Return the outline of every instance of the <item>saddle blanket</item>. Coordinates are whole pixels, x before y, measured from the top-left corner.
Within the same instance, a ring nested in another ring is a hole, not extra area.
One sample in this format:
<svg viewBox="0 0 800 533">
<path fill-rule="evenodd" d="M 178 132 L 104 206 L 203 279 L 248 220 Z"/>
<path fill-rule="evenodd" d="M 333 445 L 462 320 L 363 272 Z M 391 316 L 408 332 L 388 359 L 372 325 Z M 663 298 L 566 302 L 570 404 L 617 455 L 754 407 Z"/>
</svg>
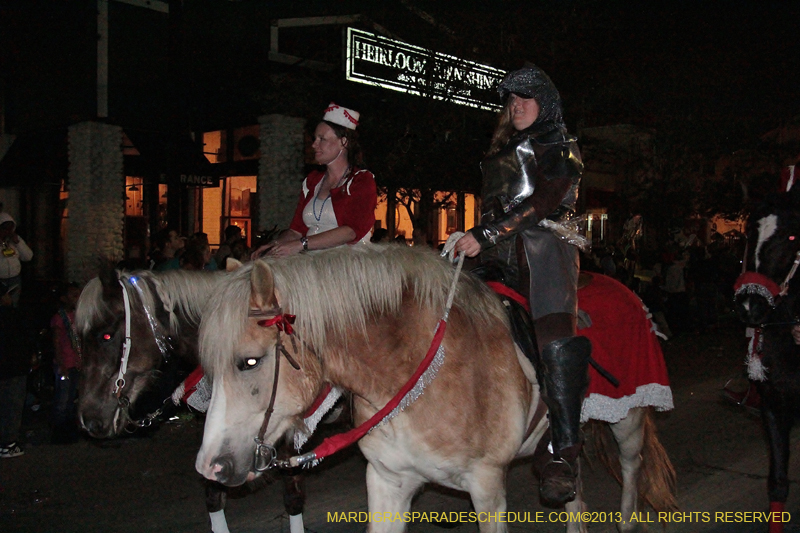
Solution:
<svg viewBox="0 0 800 533">
<path fill-rule="evenodd" d="M 591 273 L 591 282 L 578 290 L 578 303 L 580 310 L 589 314 L 591 325 L 578 330 L 578 334 L 589 338 L 592 344 L 592 357 L 604 368 L 620 381 L 617 388 L 590 366 L 590 385 L 582 408 L 581 423 L 591 419 L 614 423 L 626 417 L 630 408 L 651 406 L 660 411 L 672 410 L 674 406 L 665 363 L 660 345 L 656 335 L 657 328 L 651 320 L 649 311 L 635 293 L 619 282 L 607 276 Z"/>
</svg>

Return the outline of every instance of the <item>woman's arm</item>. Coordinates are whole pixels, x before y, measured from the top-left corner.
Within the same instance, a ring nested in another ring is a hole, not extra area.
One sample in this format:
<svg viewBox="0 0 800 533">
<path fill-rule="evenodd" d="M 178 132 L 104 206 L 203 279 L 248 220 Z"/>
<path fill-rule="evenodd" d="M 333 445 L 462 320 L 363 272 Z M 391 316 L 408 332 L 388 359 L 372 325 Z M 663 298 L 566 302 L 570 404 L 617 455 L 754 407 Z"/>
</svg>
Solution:
<svg viewBox="0 0 800 533">
<path fill-rule="evenodd" d="M 341 226 L 315 235 L 307 236 L 305 248 L 299 235 L 293 240 L 288 240 L 281 242 L 277 242 L 266 254 L 270 256 L 277 257 L 296 254 L 304 251 L 319 250 L 331 248 L 351 242 L 355 236 L 355 231 L 348 226 Z"/>
<path fill-rule="evenodd" d="M 299 239 L 303 236 L 298 232 L 291 229 L 287 229 L 276 239 L 257 248 L 251 255 L 251 260 L 254 260 L 266 254 L 271 255 L 290 255 L 286 253 L 275 254 L 271 252 L 277 247 L 283 247 L 284 251 L 288 250 L 292 247 L 292 243 L 299 242 Z M 301 247 L 300 251 L 302 251 L 302 243 Z"/>
<path fill-rule="evenodd" d="M 374 176 L 368 170 L 358 170 L 355 175 L 352 182 L 335 191 L 335 195 L 332 199 L 337 218 L 341 227 L 347 226 L 354 232 L 351 240 L 346 242 L 353 244 L 357 243 L 374 228 L 375 220 L 375 210 L 377 202 L 377 191 Z"/>
</svg>

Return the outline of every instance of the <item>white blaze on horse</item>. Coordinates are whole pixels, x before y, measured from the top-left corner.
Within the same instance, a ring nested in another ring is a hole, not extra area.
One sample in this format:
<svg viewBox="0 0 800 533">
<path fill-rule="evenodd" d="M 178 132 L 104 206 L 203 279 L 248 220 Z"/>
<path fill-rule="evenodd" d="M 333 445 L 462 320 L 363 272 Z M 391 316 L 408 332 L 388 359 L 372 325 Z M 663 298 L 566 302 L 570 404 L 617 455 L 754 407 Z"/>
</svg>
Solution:
<svg viewBox="0 0 800 533">
<path fill-rule="evenodd" d="M 443 313 L 454 272 L 450 265 L 428 250 L 392 245 L 333 249 L 315 254 L 247 264 L 219 286 L 204 313 L 200 334 L 201 362 L 213 381 L 213 392 L 196 469 L 207 478 L 235 486 L 254 476 L 255 438 L 269 445 L 302 428 L 302 416 L 327 382 L 353 393 L 355 424 L 361 424 L 385 406 L 418 368 Z M 389 422 L 378 426 L 358 442 L 367 465 L 368 504 L 370 513 L 402 513 L 409 510 L 413 496 L 428 481 L 469 493 L 476 512 L 500 513 L 506 510 L 505 474 L 512 459 L 532 454 L 547 427 L 535 373 L 512 339 L 504 307 L 496 294 L 471 274 L 461 274 L 442 343 L 444 358 L 437 375 L 414 402 Z M 640 407 L 612 427 L 622 449 L 624 483 L 632 483 L 634 496 L 642 449 L 653 444 L 654 434 L 646 434 L 647 415 Z M 406 526 L 399 521 L 369 524 L 369 531 L 402 531 Z M 506 531 L 505 522 L 481 522 L 481 531 Z M 283 341 L 290 330 L 281 316 L 296 315 L 291 344 Z M 623 516 L 637 510 L 637 497 L 623 499 Z M 299 368 L 284 364 L 279 374 L 275 369 L 284 352 Z M 655 505 L 674 501 L 669 493 L 653 498 Z M 566 510 L 584 510 L 579 496 Z M 585 530 L 585 524 L 569 523 L 569 531 Z M 623 530 L 636 529 L 629 519 Z M 660 481 L 670 476 L 662 472 L 656 476 Z"/>
</svg>

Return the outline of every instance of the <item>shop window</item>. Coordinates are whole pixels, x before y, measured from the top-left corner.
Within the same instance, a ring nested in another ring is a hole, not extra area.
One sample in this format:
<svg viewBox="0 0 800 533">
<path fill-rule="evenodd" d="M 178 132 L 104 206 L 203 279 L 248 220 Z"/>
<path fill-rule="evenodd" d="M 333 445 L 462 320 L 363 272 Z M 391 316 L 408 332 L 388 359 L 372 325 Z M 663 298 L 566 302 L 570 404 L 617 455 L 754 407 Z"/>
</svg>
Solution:
<svg viewBox="0 0 800 533">
<path fill-rule="evenodd" d="M 212 131 L 203 134 L 204 154 L 210 163 L 221 163 L 226 161 L 224 147 L 225 131 Z"/>
<path fill-rule="evenodd" d="M 232 161 L 256 160 L 260 158 L 260 125 L 251 125 L 228 130 L 220 130 L 203 133 L 204 154 L 210 163 L 222 163 L 229 162 L 228 154 L 229 150 L 228 143 L 232 141 Z"/>
<path fill-rule="evenodd" d="M 158 184 L 158 225 L 159 229 L 167 228 L 168 223 L 168 213 L 167 209 L 168 189 L 168 184 Z"/>
<path fill-rule="evenodd" d="M 226 194 L 225 211 L 221 223 L 221 232 L 229 225 L 234 225 L 241 228 L 243 237 L 245 238 L 248 246 L 252 246 L 252 233 L 251 229 L 253 205 L 252 202 L 255 197 L 257 189 L 257 176 L 233 176 L 225 180 L 227 189 Z"/>
<path fill-rule="evenodd" d="M 137 268 L 146 266 L 148 235 L 147 221 L 145 215 L 143 178 L 139 177 L 127 176 L 125 184 L 125 210 L 124 239 L 125 259 L 129 261 L 129 267 Z"/>
<path fill-rule="evenodd" d="M 126 177 L 125 200 L 125 216 L 131 216 L 140 217 L 144 216 L 143 197 L 143 179 L 140 177 L 133 177 L 130 176 Z"/>
<path fill-rule="evenodd" d="M 217 247 L 221 244 L 221 234 L 222 230 L 221 226 L 222 212 L 222 192 L 223 188 L 221 184 L 219 187 L 207 187 L 202 189 L 202 229 L 208 236 L 210 246 Z"/>
<path fill-rule="evenodd" d="M 457 196 L 455 192 L 437 191 L 434 198 L 438 202 L 444 202 L 449 197 L 448 205 L 441 207 L 436 214 L 436 221 L 434 233 L 431 237 L 435 245 L 445 242 L 449 235 L 458 229 L 458 214 Z M 396 206 L 395 217 L 395 230 L 392 238 L 400 236 L 404 237 L 408 240 L 412 239 L 413 231 L 413 224 L 406 208 L 398 202 Z M 462 193 L 464 197 L 464 231 L 468 230 L 475 226 L 478 206 L 474 194 Z M 386 195 L 378 197 L 378 202 L 375 213 L 377 227 L 387 228 L 387 213 L 388 205 Z M 416 204 L 412 204 L 412 211 L 416 210 Z"/>
<path fill-rule="evenodd" d="M 218 247 L 224 239 L 223 230 L 229 225 L 235 225 L 241 228 L 248 246 L 252 246 L 252 218 L 255 207 L 253 202 L 256 196 L 257 186 L 257 176 L 233 176 L 222 180 L 220 187 L 212 188 L 208 187 L 202 189 L 202 223 L 203 231 L 208 234 L 209 244 L 213 247 Z"/>
</svg>

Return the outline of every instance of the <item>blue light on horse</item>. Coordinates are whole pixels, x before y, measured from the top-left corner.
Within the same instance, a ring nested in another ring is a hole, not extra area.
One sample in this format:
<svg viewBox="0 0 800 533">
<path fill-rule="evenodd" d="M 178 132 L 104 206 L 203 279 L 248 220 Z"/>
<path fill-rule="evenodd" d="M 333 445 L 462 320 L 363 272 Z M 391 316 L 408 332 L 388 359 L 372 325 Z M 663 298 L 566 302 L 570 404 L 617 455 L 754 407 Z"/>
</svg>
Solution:
<svg viewBox="0 0 800 533">
<path fill-rule="evenodd" d="M 790 450 L 790 434 L 800 407 L 800 348 L 793 340 L 791 330 L 800 315 L 800 276 L 797 271 L 800 260 L 800 188 L 794 187 L 790 192 L 778 194 L 768 198 L 750 215 L 747 227 L 748 246 L 745 260 L 746 270 L 736 283 L 736 313 L 745 323 L 760 328 L 760 348 L 756 345 L 748 361 L 749 377 L 756 382 L 761 399 L 761 414 L 769 446 L 770 465 L 767 486 L 771 512 L 783 512 L 789 491 L 788 471 Z M 769 533 L 780 533 L 783 529 L 783 522 L 770 522 Z"/>
<path fill-rule="evenodd" d="M 205 310 L 200 332 L 201 362 L 213 379 L 213 393 L 196 467 L 205 477 L 233 486 L 255 477 L 254 454 L 257 448 L 268 447 L 301 425 L 302 415 L 328 382 L 353 393 L 355 424 L 360 424 L 382 409 L 416 371 L 445 309 L 453 272 L 451 266 L 428 250 L 398 246 L 376 246 L 326 250 L 312 255 L 263 261 L 243 266 L 218 287 Z M 532 454 L 547 427 L 533 367 L 514 345 L 504 307 L 495 293 L 473 276 L 464 273 L 459 279 L 442 344 L 444 359 L 422 393 L 396 417 L 374 429 L 358 442 L 366 459 L 369 512 L 401 514 L 409 510 L 413 496 L 428 481 L 469 493 L 476 512 L 500 513 L 506 510 L 505 475 L 511 460 Z M 619 524 L 621 531 L 637 530 L 629 515 L 638 508 L 636 481 L 645 448 L 658 444 L 654 434 L 647 434 L 648 410 L 632 405 L 625 418 L 610 425 L 621 449 L 624 495 Z M 658 510 L 675 504 L 667 482 L 650 499 Z M 370 522 L 368 531 L 403 531 L 406 524 L 395 522 Z M 266 325 L 283 322 L 274 318 L 287 314 L 296 315 L 293 332 Z M 480 531 L 507 531 L 505 522 L 481 522 Z M 658 482 L 669 478 L 669 460 L 659 463 Z M 568 511 L 584 511 L 580 495 L 566 506 Z M 569 522 L 568 532 L 585 531 L 586 523 Z M 278 367 L 284 355 L 294 366 Z M 640 495 L 653 487 L 638 487 Z M 643 484 L 657 482 L 648 477 Z"/>
</svg>

